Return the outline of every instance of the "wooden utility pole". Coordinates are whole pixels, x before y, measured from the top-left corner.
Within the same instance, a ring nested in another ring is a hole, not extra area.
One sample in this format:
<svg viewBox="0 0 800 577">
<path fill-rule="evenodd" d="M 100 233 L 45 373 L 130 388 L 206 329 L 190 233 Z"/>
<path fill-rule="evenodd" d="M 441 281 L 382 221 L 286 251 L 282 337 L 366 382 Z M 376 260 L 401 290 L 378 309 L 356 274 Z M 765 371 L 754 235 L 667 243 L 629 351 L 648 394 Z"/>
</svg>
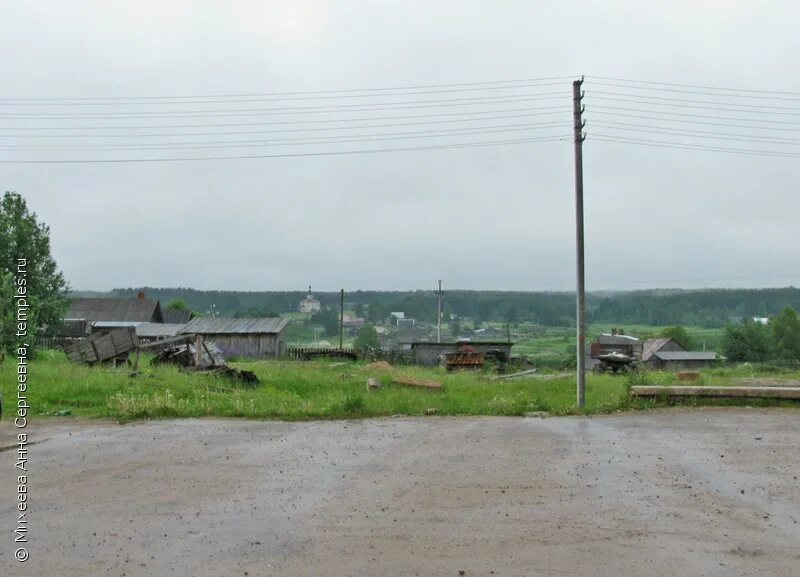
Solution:
<svg viewBox="0 0 800 577">
<path fill-rule="evenodd" d="M 343 349 L 343 333 L 344 311 L 344 289 L 341 289 L 340 296 L 340 345 L 339 350 Z"/>
<path fill-rule="evenodd" d="M 584 228 L 583 187 L 582 146 L 585 137 L 583 130 L 585 123 L 582 119 L 583 108 L 582 103 L 583 93 L 581 89 L 583 78 L 573 82 L 574 153 L 575 157 L 575 187 L 576 209 L 576 253 L 577 275 L 576 321 L 577 329 L 577 407 L 583 407 L 585 403 L 585 364 L 586 342 L 585 300 Z"/>
<path fill-rule="evenodd" d="M 444 293 L 442 289 L 442 282 L 441 278 L 438 282 L 438 289 L 435 293 L 438 295 L 437 318 L 437 343 L 441 343 L 441 331 L 442 309 L 442 298 Z"/>
</svg>

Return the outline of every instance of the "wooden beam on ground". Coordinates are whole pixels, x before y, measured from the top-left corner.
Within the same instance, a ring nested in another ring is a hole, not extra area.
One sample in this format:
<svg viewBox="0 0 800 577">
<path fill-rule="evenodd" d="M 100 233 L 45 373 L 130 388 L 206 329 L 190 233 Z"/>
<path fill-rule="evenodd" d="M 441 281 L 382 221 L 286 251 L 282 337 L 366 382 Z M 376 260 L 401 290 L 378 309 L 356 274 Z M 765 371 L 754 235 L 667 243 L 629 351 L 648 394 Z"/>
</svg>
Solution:
<svg viewBox="0 0 800 577">
<path fill-rule="evenodd" d="M 630 391 L 631 397 L 661 397 L 665 395 L 671 398 L 696 397 L 735 398 L 800 399 L 800 387 L 764 387 L 712 386 L 632 386 Z"/>
<path fill-rule="evenodd" d="M 442 384 L 438 381 L 419 379 L 403 376 L 397 376 L 392 378 L 392 383 L 395 384 L 404 385 L 434 389 L 442 389 Z"/>
</svg>

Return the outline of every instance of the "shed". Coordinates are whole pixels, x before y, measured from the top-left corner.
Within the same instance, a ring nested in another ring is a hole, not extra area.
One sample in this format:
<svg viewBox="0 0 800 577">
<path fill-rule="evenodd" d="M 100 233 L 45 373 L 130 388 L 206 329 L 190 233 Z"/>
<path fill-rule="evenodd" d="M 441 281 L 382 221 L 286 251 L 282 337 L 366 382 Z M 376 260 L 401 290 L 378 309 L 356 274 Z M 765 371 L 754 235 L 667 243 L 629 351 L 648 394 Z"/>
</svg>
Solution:
<svg viewBox="0 0 800 577">
<path fill-rule="evenodd" d="M 677 352 L 687 350 L 679 343 L 671 338 L 655 338 L 646 340 L 643 345 L 642 362 L 646 364 L 656 360 L 654 356 L 656 352 Z"/>
<path fill-rule="evenodd" d="M 648 368 L 671 370 L 694 370 L 708 367 L 719 359 L 724 361 L 724 357 L 720 357 L 714 351 L 659 351 L 654 353 Z"/>
<path fill-rule="evenodd" d="M 198 334 L 214 342 L 224 355 L 230 356 L 253 357 L 277 357 L 285 352 L 285 341 L 283 331 L 289 322 L 289 318 L 226 318 L 200 317 L 192 320 L 181 329 L 178 334 Z"/>
</svg>

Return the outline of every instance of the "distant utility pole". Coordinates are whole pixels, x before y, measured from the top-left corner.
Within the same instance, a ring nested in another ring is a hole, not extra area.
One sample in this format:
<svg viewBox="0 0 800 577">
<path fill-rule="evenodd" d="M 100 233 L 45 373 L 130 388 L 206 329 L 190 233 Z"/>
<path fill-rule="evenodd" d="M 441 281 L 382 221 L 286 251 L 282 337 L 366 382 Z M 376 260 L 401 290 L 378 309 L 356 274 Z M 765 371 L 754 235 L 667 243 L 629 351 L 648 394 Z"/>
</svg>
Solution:
<svg viewBox="0 0 800 577">
<path fill-rule="evenodd" d="M 340 345 L 339 350 L 343 349 L 343 333 L 344 311 L 344 289 L 341 289 L 340 296 Z"/>
<path fill-rule="evenodd" d="M 574 153 L 575 157 L 575 187 L 576 209 L 576 245 L 577 279 L 576 317 L 577 333 L 577 407 L 583 407 L 585 403 L 585 364 L 586 342 L 585 301 L 584 227 L 582 145 L 585 138 L 583 131 L 585 124 L 581 116 L 585 109 L 582 105 L 583 93 L 581 89 L 583 78 L 573 82 Z"/>
<path fill-rule="evenodd" d="M 438 313 L 437 318 L 437 343 L 441 343 L 441 331 L 442 309 L 442 299 L 444 292 L 442 289 L 442 281 L 441 278 L 438 282 L 438 290 L 434 293 L 438 295 L 438 305 L 437 309 Z"/>
</svg>

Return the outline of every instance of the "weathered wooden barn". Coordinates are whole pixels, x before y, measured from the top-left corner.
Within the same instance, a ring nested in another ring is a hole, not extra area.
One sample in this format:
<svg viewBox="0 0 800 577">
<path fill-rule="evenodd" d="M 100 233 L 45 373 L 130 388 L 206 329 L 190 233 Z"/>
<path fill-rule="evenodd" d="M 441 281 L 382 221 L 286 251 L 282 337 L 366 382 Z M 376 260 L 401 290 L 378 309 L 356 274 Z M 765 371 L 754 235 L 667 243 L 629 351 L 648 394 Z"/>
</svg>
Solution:
<svg viewBox="0 0 800 577">
<path fill-rule="evenodd" d="M 286 351 L 284 331 L 289 322 L 288 318 L 223 318 L 203 317 L 194 319 L 180 330 L 178 334 L 196 334 L 201 335 L 208 340 L 214 342 L 224 355 L 256 358 L 271 357 L 277 357 Z"/>
<path fill-rule="evenodd" d="M 440 364 L 448 353 L 455 353 L 458 349 L 460 345 L 466 344 L 476 352 L 495 356 L 508 359 L 511 355 L 511 349 L 514 344 L 506 341 L 463 341 L 459 342 L 415 342 L 410 345 L 412 351 L 415 364 L 426 366 L 434 366 Z"/>
<path fill-rule="evenodd" d="M 145 298 L 143 294 L 136 298 L 80 298 L 72 300 L 64 317 L 63 327 L 65 331 L 70 331 L 70 336 L 76 337 L 73 333 L 76 326 L 83 326 L 85 332 L 82 336 L 86 336 L 98 322 L 103 329 L 127 328 L 137 323 L 149 322 L 163 323 L 163 316 L 159 301 Z"/>
</svg>

